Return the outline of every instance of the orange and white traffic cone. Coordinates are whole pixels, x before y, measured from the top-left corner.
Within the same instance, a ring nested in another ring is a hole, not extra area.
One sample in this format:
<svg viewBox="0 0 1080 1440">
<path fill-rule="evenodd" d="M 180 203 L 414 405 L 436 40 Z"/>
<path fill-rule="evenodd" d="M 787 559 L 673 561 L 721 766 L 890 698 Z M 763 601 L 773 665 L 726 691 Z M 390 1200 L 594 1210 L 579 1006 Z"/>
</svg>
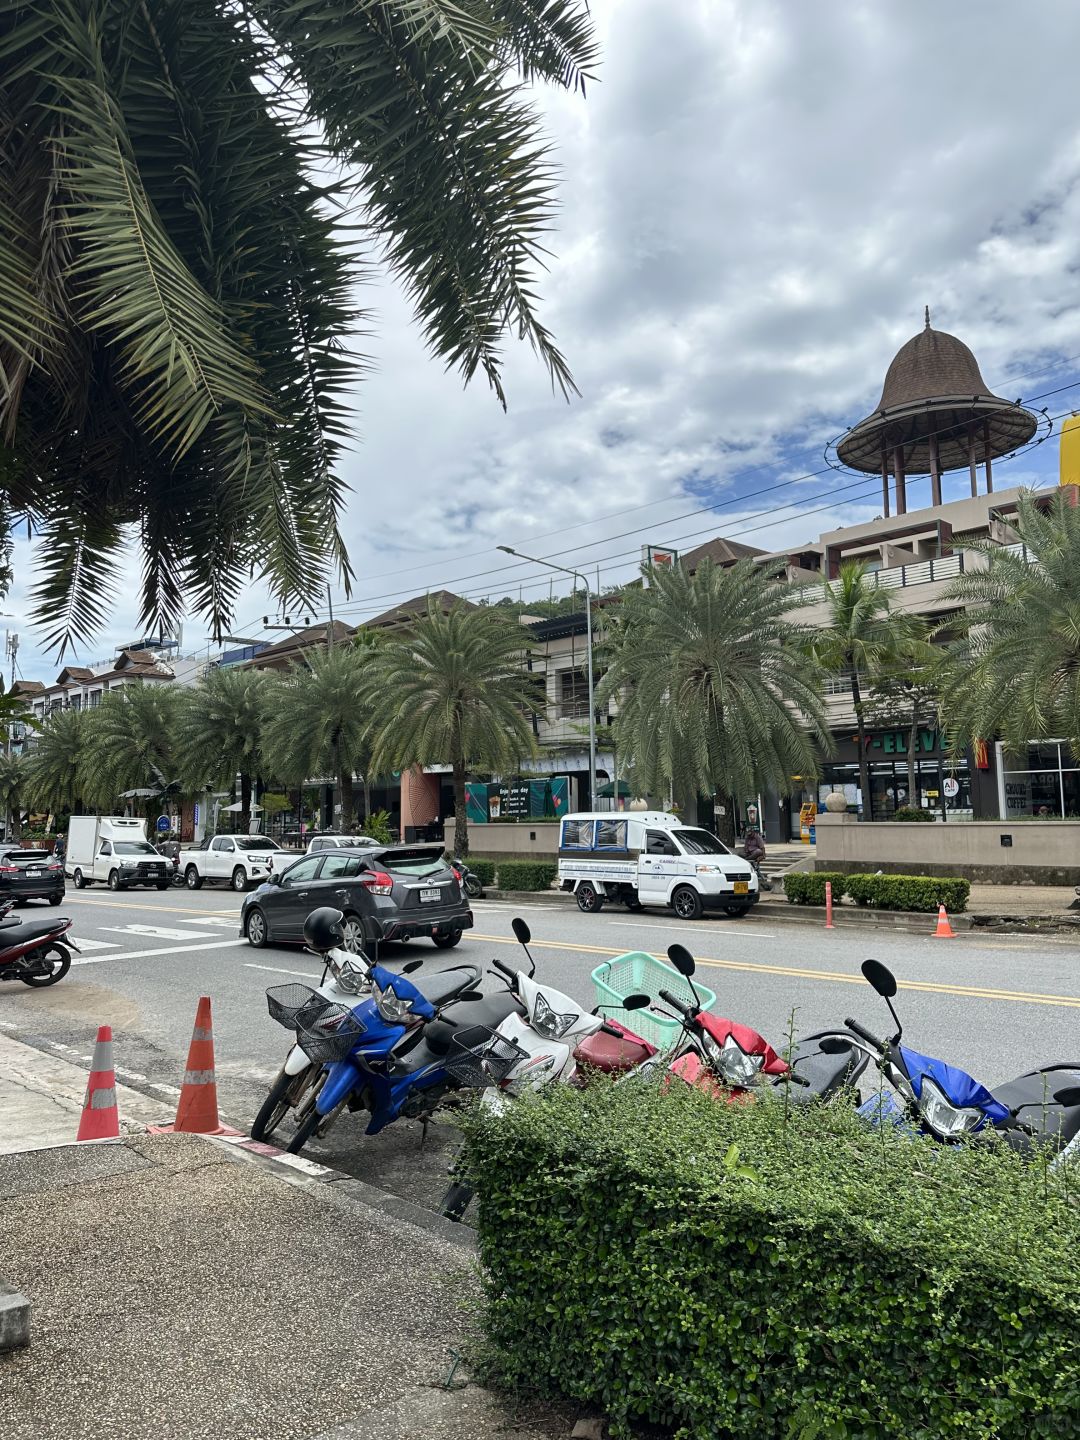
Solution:
<svg viewBox="0 0 1080 1440">
<path fill-rule="evenodd" d="M 940 904 L 939 907 L 937 925 L 933 938 L 955 938 L 955 933 L 952 928 L 944 904 Z"/>
<path fill-rule="evenodd" d="M 210 996 L 202 996 L 199 1001 L 176 1118 L 172 1128 L 174 1132 L 213 1134 L 224 1133 L 218 1115 Z"/>
<path fill-rule="evenodd" d="M 76 1141 L 84 1141 L 118 1137 L 120 1133 L 112 1045 L 112 1031 L 109 1025 L 99 1027 Z"/>
</svg>

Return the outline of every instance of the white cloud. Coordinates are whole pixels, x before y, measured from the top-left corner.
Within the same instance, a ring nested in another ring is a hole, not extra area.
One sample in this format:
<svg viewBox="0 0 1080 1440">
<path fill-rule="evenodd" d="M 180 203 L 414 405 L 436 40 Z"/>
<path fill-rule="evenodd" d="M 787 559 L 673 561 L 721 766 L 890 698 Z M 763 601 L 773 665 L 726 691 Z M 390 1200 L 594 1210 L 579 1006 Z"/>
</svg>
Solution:
<svg viewBox="0 0 1080 1440">
<path fill-rule="evenodd" d="M 828 477 L 754 501 L 754 492 L 820 466 L 823 444 L 875 405 L 889 358 L 921 325 L 922 307 L 973 347 L 987 379 L 1012 399 L 1067 383 L 1080 366 L 1045 367 L 1080 352 L 1080 114 L 1073 71 L 1080 44 L 1080 10 L 1063 0 L 1026 8 L 1000 0 L 946 6 L 923 0 L 900 6 L 820 0 L 593 0 L 605 51 L 601 81 L 587 97 L 542 96 L 566 176 L 550 274 L 544 281 L 545 316 L 570 360 L 583 395 L 570 406 L 552 396 L 529 350 L 508 344 L 508 416 L 478 383 L 470 392 L 428 357 L 400 296 L 387 285 L 362 297 L 379 312 L 373 350 L 380 369 L 359 390 L 361 441 L 344 466 L 353 491 L 345 524 L 358 577 L 353 620 L 430 586 L 476 591 L 537 576 L 493 549 L 503 541 L 593 569 L 599 558 L 605 584 L 627 573 L 642 540 L 727 531 L 764 546 L 787 544 L 874 512 L 877 502 L 840 491 L 828 511 L 799 518 L 780 508 L 787 500 L 817 510 Z M 1056 445 L 995 471 L 1000 486 L 1056 466 Z M 268 604 L 260 593 L 241 606 L 238 625 L 257 629 Z M 732 501 L 715 518 L 674 519 L 710 499 Z M 133 634 L 130 609 L 95 651 Z M 28 571 L 20 552 L 20 585 L 6 609 L 20 604 Z M 24 634 L 23 672 L 35 673 L 30 637 Z M 1039 402 L 1063 410 L 1080 390 Z"/>
</svg>

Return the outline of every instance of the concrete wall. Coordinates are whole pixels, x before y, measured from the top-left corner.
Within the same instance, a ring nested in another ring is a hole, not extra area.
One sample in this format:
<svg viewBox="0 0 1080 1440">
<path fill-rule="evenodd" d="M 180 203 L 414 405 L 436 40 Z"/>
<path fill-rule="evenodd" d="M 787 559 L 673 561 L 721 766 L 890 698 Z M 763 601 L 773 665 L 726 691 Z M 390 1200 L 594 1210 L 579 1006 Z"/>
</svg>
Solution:
<svg viewBox="0 0 1080 1440">
<path fill-rule="evenodd" d="M 987 883 L 1045 884 L 1080 885 L 1080 823 L 1064 821 L 911 823 L 899 822 L 860 823 L 852 817 L 819 814 L 817 818 L 815 871 L 876 872 L 959 876 Z"/>
<path fill-rule="evenodd" d="M 527 821 L 519 823 L 477 824 L 469 826 L 470 855 L 475 858 L 532 858 L 553 860 L 557 858 L 560 822 Z M 456 821 L 448 818 L 444 823 L 445 847 L 448 853 L 455 854 Z"/>
</svg>

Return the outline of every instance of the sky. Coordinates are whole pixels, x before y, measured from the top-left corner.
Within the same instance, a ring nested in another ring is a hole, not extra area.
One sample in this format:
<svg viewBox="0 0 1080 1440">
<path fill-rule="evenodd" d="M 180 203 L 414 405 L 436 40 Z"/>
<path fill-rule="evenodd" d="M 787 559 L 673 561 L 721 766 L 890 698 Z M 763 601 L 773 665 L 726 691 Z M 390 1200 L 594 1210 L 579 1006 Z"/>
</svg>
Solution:
<svg viewBox="0 0 1080 1440">
<path fill-rule="evenodd" d="M 366 284 L 357 299 L 374 317 L 365 348 L 377 367 L 356 386 L 356 443 L 340 467 L 352 490 L 343 525 L 356 576 L 352 597 L 334 592 L 334 614 L 355 624 L 427 589 L 527 599 L 566 592 L 570 581 L 498 552 L 501 543 L 586 571 L 604 587 L 633 577 L 645 542 L 687 549 L 718 533 L 774 550 L 880 513 L 880 483 L 822 471 L 825 445 L 875 407 L 889 359 L 931 311 L 932 323 L 967 342 L 996 392 L 1059 415 L 1080 404 L 1080 380 L 1080 107 L 1075 84 L 1080 8 L 1067 0 L 1021 6 L 1001 0 L 910 0 L 902 6 L 830 0 L 593 0 L 603 65 L 586 97 L 547 90 L 535 94 L 564 176 L 549 272 L 539 281 L 543 317 L 569 360 L 582 396 L 566 404 L 525 344 L 507 342 L 507 414 L 480 380 L 467 389 L 428 354 L 403 298 L 389 281 Z M 58 670 L 25 619 L 33 572 L 33 546 L 20 540 L 5 623 L 20 632 L 20 674 L 46 680 Z M 78 658 L 93 662 L 138 635 L 136 559 L 110 625 Z M 995 485 L 1055 483 L 1057 438 L 995 469 Z M 273 639 L 274 603 L 255 585 L 238 608 L 235 633 Z M 182 635 L 185 653 L 206 644 L 203 623 L 189 616 Z M 909 482 L 909 508 L 928 501 L 929 480 Z M 946 498 L 966 492 L 967 471 L 945 479 Z"/>
</svg>

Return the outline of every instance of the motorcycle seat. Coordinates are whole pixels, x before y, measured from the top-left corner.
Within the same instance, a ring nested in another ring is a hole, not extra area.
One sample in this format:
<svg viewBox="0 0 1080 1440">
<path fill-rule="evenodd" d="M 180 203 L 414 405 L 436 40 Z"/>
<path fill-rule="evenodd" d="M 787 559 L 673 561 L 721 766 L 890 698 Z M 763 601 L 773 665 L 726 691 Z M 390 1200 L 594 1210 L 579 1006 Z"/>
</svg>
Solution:
<svg viewBox="0 0 1080 1440">
<path fill-rule="evenodd" d="M 511 1014 L 520 1012 L 520 1005 L 509 992 L 500 992 L 475 1001 L 463 1001 L 448 1007 L 435 1022 L 429 1023 L 424 1032 L 425 1043 L 436 1054 L 447 1055 L 454 1035 L 467 1036 L 466 1032 L 475 1027 L 484 1027 L 488 1030 L 494 1030 Z"/>
<path fill-rule="evenodd" d="M 481 972 L 477 967 L 463 965 L 450 970 L 421 975 L 410 975 L 406 977 L 425 998 L 437 1009 L 451 1001 L 458 995 L 480 982 Z"/>
<path fill-rule="evenodd" d="M 831 1096 L 845 1084 L 853 1086 L 867 1066 L 868 1058 L 865 1053 L 853 1045 L 847 1051 L 836 1054 L 824 1053 L 820 1047 L 820 1041 L 825 1035 L 832 1036 L 836 1033 L 829 1031 L 802 1037 L 795 1044 L 791 1057 L 792 1070 L 799 1078 L 808 1082 L 807 1086 L 792 1086 L 790 1092 L 792 1100 L 802 1101 Z M 785 1084 L 782 1075 L 775 1082 L 779 1088 Z"/>
<path fill-rule="evenodd" d="M 1080 1061 L 1047 1067 L 1027 1073 L 1007 1083 L 993 1087 L 994 1098 L 1011 1109 L 1026 1105 L 1018 1117 L 1019 1123 L 1034 1130 L 1034 1139 L 1066 1144 L 1080 1132 L 1080 1106 L 1064 1107 L 1054 1102 L 1053 1096 L 1056 1091 L 1080 1087 Z"/>
<path fill-rule="evenodd" d="M 32 920 L 26 919 L 0 924 L 0 948 L 12 948 L 38 938 L 43 938 L 56 935 L 66 922 L 63 918 L 53 916 L 48 919 Z"/>
<path fill-rule="evenodd" d="M 610 1035 L 599 1029 L 579 1043 L 574 1052 L 575 1059 L 579 1065 L 607 1074 L 620 1073 L 636 1067 L 657 1053 L 656 1048 L 614 1020 L 606 1022 L 622 1032 L 619 1036 Z"/>
</svg>

